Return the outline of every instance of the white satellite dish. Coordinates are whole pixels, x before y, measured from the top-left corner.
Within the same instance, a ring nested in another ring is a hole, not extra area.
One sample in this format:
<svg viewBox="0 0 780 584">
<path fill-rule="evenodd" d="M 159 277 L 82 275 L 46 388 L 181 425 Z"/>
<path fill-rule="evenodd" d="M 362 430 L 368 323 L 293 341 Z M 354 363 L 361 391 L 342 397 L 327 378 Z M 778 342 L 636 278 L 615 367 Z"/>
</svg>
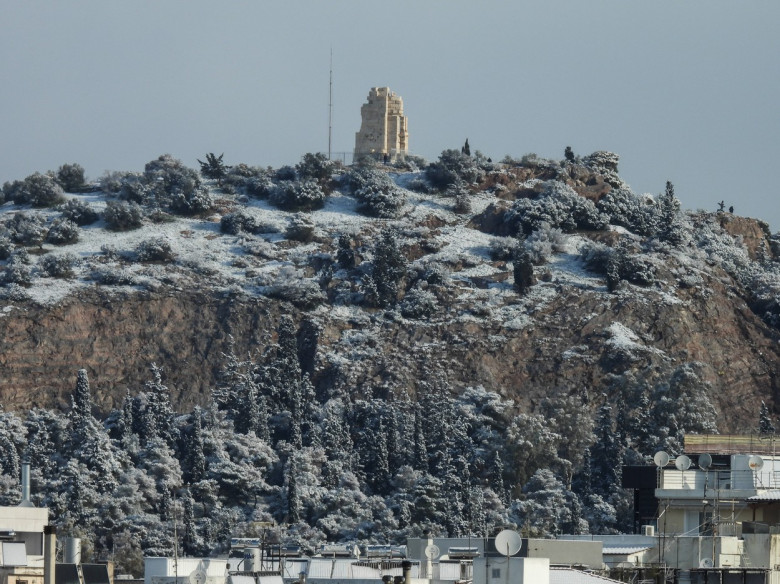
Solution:
<svg viewBox="0 0 780 584">
<path fill-rule="evenodd" d="M 685 455 L 681 455 L 676 458 L 675 462 L 675 466 L 678 470 L 683 471 L 687 470 L 691 467 L 691 462 L 690 458 Z"/>
<path fill-rule="evenodd" d="M 751 455 L 748 460 L 748 465 L 751 470 L 757 471 L 761 469 L 764 465 L 764 461 L 762 457 L 758 455 Z"/>
<path fill-rule="evenodd" d="M 699 563 L 699 567 L 702 568 L 712 568 L 714 564 L 713 565 L 713 560 L 710 558 L 702 558 Z"/>
<path fill-rule="evenodd" d="M 522 546 L 522 538 L 518 533 L 512 530 L 506 529 L 503 530 L 496 536 L 494 545 L 499 553 L 508 557 L 514 555 L 519 552 Z"/>
<path fill-rule="evenodd" d="M 654 456 L 654 463 L 659 467 L 663 468 L 669 463 L 670 459 L 669 455 L 664 451 L 658 451 Z"/>
<path fill-rule="evenodd" d="M 425 547 L 425 554 L 428 559 L 431 560 L 438 558 L 440 554 L 440 549 L 436 544 L 431 544 Z"/>
<path fill-rule="evenodd" d="M 698 458 L 698 464 L 701 469 L 707 469 L 711 467 L 712 463 L 712 458 L 710 454 L 704 453 L 706 454 L 701 454 Z"/>
</svg>

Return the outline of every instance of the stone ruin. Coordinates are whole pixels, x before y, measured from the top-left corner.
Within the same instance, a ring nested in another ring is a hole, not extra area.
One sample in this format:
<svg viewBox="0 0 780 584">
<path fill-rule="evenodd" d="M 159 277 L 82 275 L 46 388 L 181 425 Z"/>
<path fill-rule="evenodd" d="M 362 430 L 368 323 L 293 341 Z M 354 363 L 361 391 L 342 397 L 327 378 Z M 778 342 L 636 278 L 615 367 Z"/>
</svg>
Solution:
<svg viewBox="0 0 780 584">
<path fill-rule="evenodd" d="M 408 152 L 408 123 L 407 118 L 403 113 L 403 99 L 387 87 L 374 87 L 369 92 L 367 102 L 361 106 L 361 116 L 362 120 L 360 129 L 356 134 L 354 157 L 357 161 L 360 157 L 370 156 L 386 162 L 391 162 L 403 158 Z"/>
</svg>

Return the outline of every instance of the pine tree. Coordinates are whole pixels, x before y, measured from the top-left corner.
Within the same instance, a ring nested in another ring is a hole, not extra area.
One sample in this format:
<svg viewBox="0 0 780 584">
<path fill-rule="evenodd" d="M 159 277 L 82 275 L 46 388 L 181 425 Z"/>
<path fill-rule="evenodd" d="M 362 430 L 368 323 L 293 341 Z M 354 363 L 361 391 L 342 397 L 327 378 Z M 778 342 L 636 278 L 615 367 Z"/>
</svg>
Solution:
<svg viewBox="0 0 780 584">
<path fill-rule="evenodd" d="M 355 252 L 352 248 L 352 241 L 349 235 L 345 233 L 339 234 L 338 243 L 338 247 L 336 257 L 337 262 L 340 268 L 350 270 L 356 266 L 356 257 Z"/>
<path fill-rule="evenodd" d="M 195 483 L 204 479 L 206 475 L 206 458 L 204 452 L 204 448 L 202 424 L 201 420 L 202 416 L 201 408 L 196 406 L 192 413 L 192 431 L 187 437 L 185 443 L 185 461 L 186 477 L 189 483 Z"/>
<path fill-rule="evenodd" d="M 292 525 L 301 521 L 302 505 L 297 483 L 298 479 L 297 473 L 298 473 L 296 460 L 296 456 L 292 455 L 288 462 L 286 497 L 287 501 L 287 522 Z"/>
<path fill-rule="evenodd" d="M 310 318 L 306 318 L 301 321 L 297 335 L 297 352 L 300 366 L 302 373 L 310 377 L 314 375 L 319 338 L 322 328 L 319 324 Z"/>
<path fill-rule="evenodd" d="M 520 242 L 514 249 L 512 259 L 513 265 L 514 289 L 517 293 L 522 295 L 526 293 L 530 287 L 534 285 L 536 282 L 533 272 L 533 264 L 530 255 L 526 249 L 524 243 Z"/>
<path fill-rule="evenodd" d="M 569 162 L 574 162 L 575 160 L 575 156 L 571 147 L 572 146 L 566 146 L 565 151 L 565 160 Z"/>
<path fill-rule="evenodd" d="M 491 486 L 493 490 L 502 502 L 507 503 L 507 495 L 504 483 L 504 473 L 505 467 L 499 452 L 495 451 L 492 461 L 491 470 Z"/>
<path fill-rule="evenodd" d="M 393 306 L 398 302 L 399 283 L 406 271 L 406 259 L 400 250 L 395 232 L 391 230 L 385 230 L 380 235 L 374 249 L 374 256 L 371 274 L 365 277 L 364 282 L 366 289 L 366 297 L 370 304 L 382 308 Z"/>
<path fill-rule="evenodd" d="M 424 427 L 422 410 L 420 404 L 416 404 L 414 408 L 414 460 L 413 464 L 415 469 L 427 472 L 429 463 L 428 460 L 428 454 Z"/>
<path fill-rule="evenodd" d="M 461 150 L 462 154 L 466 155 L 467 156 L 471 156 L 469 143 L 468 138 L 467 138 L 464 145 Z"/>
<path fill-rule="evenodd" d="M 684 239 L 684 232 L 680 214 L 680 202 L 675 196 L 673 184 L 667 180 L 664 194 L 660 196 L 658 202 L 660 219 L 658 231 L 656 235 L 662 241 L 668 242 L 673 245 L 679 245 Z"/>
<path fill-rule="evenodd" d="M 599 410 L 596 426 L 596 442 L 591 450 L 593 471 L 592 484 L 594 492 L 607 499 L 620 487 L 622 452 L 621 445 L 616 441 L 613 427 L 614 423 L 611 406 L 606 400 Z M 608 396 L 604 395 L 605 401 Z"/>
<path fill-rule="evenodd" d="M 762 399 L 760 410 L 759 421 L 759 434 L 765 435 L 766 434 L 775 434 L 775 427 L 772 421 L 771 415 L 769 409 Z"/>
<path fill-rule="evenodd" d="M 171 404 L 169 389 L 162 382 L 161 375 L 162 369 L 152 363 L 151 368 L 153 379 L 145 383 L 145 391 L 147 402 L 144 414 L 145 437 L 147 441 L 156 437 L 160 437 L 171 447 L 175 446 L 179 434 L 174 424 L 174 416 Z"/>
<path fill-rule="evenodd" d="M 217 157 L 212 153 L 208 153 L 206 156 L 206 163 L 198 159 L 198 161 L 201 167 L 201 174 L 207 178 L 216 179 L 220 182 L 227 174 L 227 172 L 231 167 L 224 164 L 223 159 L 224 153 Z"/>
<path fill-rule="evenodd" d="M 194 512 L 194 502 L 191 493 L 189 489 L 185 489 L 182 499 L 183 507 L 183 517 L 182 519 L 184 531 L 182 539 L 182 549 L 185 556 L 197 557 L 203 554 L 203 542 L 198 533 Z"/>
</svg>

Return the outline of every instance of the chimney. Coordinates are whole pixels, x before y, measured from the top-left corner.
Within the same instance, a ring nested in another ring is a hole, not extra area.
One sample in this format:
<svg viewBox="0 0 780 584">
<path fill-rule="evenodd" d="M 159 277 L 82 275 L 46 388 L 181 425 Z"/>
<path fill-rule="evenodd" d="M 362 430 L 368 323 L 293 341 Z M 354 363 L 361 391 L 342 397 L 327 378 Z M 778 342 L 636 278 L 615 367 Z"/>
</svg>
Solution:
<svg viewBox="0 0 780 584">
<path fill-rule="evenodd" d="M 412 566 L 412 562 L 407 560 L 403 560 L 402 563 L 402 572 L 405 584 L 411 584 L 412 576 L 411 577 Z"/>
<path fill-rule="evenodd" d="M 34 507 L 34 506 L 30 499 L 30 461 L 26 459 L 22 461 L 21 470 L 21 486 L 22 496 L 21 501 L 18 506 L 21 507 Z"/>
<path fill-rule="evenodd" d="M 55 584 L 56 545 L 56 527 L 52 525 L 45 525 L 44 530 L 44 584 Z"/>
</svg>

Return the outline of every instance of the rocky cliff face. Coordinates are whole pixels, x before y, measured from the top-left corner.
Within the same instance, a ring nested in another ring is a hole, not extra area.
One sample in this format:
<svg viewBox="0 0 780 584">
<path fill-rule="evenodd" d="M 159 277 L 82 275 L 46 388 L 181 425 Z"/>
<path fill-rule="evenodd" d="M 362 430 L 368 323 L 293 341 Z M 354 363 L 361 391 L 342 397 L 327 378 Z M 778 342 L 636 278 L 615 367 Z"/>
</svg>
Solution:
<svg viewBox="0 0 780 584">
<path fill-rule="evenodd" d="M 426 321 L 391 320 L 358 313 L 320 308 L 305 315 L 322 325 L 316 378 L 320 386 L 337 378 L 349 391 L 381 393 L 386 387 L 414 389 L 433 370 L 444 372 L 455 387 L 482 385 L 516 400 L 523 409 L 531 409 L 545 397 L 584 388 L 592 392 L 607 390 L 611 376 L 631 370 L 666 369 L 688 362 L 700 362 L 703 380 L 710 384 L 712 400 L 721 414 L 720 431 L 747 431 L 754 427 L 760 400 L 774 401 L 777 395 L 780 351 L 777 334 L 754 315 L 725 279 L 711 278 L 696 288 L 680 289 L 675 296 L 654 290 L 607 293 L 596 279 L 574 286 L 554 279 L 541 285 L 530 298 L 517 301 L 502 318 L 488 315 L 490 300 L 487 290 L 467 317 L 455 318 L 445 313 Z M 217 383 L 223 354 L 229 351 L 232 342 L 238 354 L 259 353 L 272 342 L 280 313 L 294 310 L 289 304 L 275 300 L 175 291 L 153 293 L 115 294 L 94 291 L 47 308 L 19 302 L 5 307 L 0 324 L 0 361 L 4 369 L 0 385 L 0 400 L 6 409 L 24 409 L 36 406 L 68 407 L 78 368 L 87 368 L 96 402 L 104 410 L 118 405 L 127 390 L 140 392 L 152 361 L 163 367 L 165 380 L 179 409 L 206 402 Z"/>
</svg>

